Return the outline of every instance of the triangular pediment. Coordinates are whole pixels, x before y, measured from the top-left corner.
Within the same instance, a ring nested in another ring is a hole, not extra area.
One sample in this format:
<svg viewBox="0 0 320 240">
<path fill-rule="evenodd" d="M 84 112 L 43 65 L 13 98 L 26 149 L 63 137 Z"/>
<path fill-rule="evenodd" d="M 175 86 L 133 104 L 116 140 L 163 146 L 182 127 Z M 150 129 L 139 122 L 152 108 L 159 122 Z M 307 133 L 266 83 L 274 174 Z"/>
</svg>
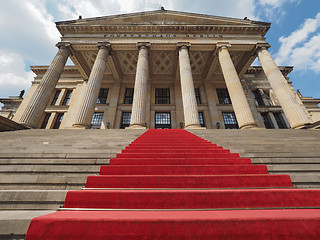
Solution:
<svg viewBox="0 0 320 240">
<path fill-rule="evenodd" d="M 158 10 L 156 11 L 152 11 L 135 13 L 127 14 L 116 15 L 103 17 L 91 18 L 68 21 L 58 22 L 57 25 L 85 25 L 89 26 L 100 25 L 100 26 L 107 25 L 212 25 L 221 26 L 231 25 L 235 26 L 264 25 L 264 26 L 269 25 L 269 23 L 253 21 L 246 19 L 241 19 L 222 17 L 209 15 L 190 13 L 174 11 L 162 10 Z"/>
</svg>

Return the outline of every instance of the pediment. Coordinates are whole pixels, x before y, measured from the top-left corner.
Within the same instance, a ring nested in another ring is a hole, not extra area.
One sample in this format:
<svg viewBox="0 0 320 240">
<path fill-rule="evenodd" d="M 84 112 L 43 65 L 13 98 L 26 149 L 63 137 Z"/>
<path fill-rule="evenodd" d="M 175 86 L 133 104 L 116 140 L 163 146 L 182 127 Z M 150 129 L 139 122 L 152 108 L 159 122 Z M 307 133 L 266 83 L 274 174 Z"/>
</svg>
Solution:
<svg viewBox="0 0 320 240">
<path fill-rule="evenodd" d="M 269 25 L 269 23 L 260 22 L 248 20 L 215 16 L 199 14 L 174 11 L 162 10 L 157 11 L 141 12 L 137 13 L 125 14 L 102 17 L 82 19 L 70 21 L 57 22 L 57 25 L 71 25 L 75 26 L 79 25 L 84 26 L 91 26 L 122 25 L 205 25 L 226 26 L 230 25 L 235 26 L 263 25 Z"/>
</svg>

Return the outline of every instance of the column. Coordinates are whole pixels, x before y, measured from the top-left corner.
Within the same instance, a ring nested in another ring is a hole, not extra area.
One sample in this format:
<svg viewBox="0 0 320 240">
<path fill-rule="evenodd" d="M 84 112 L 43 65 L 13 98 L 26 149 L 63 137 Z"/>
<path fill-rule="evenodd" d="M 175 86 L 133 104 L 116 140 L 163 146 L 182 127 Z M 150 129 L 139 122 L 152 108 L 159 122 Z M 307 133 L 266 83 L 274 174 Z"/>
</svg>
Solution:
<svg viewBox="0 0 320 240">
<path fill-rule="evenodd" d="M 59 43 L 56 45 L 59 49 L 58 52 L 49 67 L 38 86 L 36 90 L 25 109 L 19 121 L 20 122 L 29 126 L 33 128 L 37 128 L 40 120 L 43 114 L 58 81 L 68 58 L 71 53 L 70 48 L 70 43 Z"/>
<path fill-rule="evenodd" d="M 226 44 L 217 44 L 220 64 L 222 71 L 226 84 L 232 103 L 233 108 L 237 119 L 238 123 L 240 129 L 251 128 L 257 128 L 256 124 L 251 111 L 246 97 L 242 86 L 239 78 L 233 63 L 227 48 L 230 45 Z"/>
<path fill-rule="evenodd" d="M 178 43 L 179 53 L 179 57 L 180 75 L 182 98 L 184 114 L 184 123 L 185 129 L 203 129 L 200 125 L 198 112 L 196 99 L 193 81 L 188 49 L 188 43 Z"/>
<path fill-rule="evenodd" d="M 130 126 L 127 128 L 132 129 L 145 129 L 146 102 L 147 90 L 147 84 L 149 76 L 148 55 L 148 51 L 149 43 L 138 43 L 138 47 L 139 51 L 136 73 L 134 91 L 133 101 L 132 106 L 132 110 Z"/>
<path fill-rule="evenodd" d="M 107 63 L 107 59 L 110 53 L 111 48 L 109 43 L 99 43 L 98 46 L 99 50 L 93 66 L 87 83 L 84 87 L 84 91 L 82 95 L 82 99 L 80 99 L 80 108 L 76 118 L 75 123 L 71 126 L 74 128 L 90 128 L 92 116 L 93 116 L 95 107 L 104 73 L 106 68 Z"/>
<path fill-rule="evenodd" d="M 267 46 L 258 46 L 257 52 L 259 60 L 261 64 L 265 74 L 285 114 L 290 124 L 293 129 L 297 128 L 301 128 L 306 125 L 311 123 L 311 120 L 308 115 L 306 110 L 302 104 L 298 100 L 291 89 L 285 78 L 274 61 L 267 49 Z"/>
</svg>

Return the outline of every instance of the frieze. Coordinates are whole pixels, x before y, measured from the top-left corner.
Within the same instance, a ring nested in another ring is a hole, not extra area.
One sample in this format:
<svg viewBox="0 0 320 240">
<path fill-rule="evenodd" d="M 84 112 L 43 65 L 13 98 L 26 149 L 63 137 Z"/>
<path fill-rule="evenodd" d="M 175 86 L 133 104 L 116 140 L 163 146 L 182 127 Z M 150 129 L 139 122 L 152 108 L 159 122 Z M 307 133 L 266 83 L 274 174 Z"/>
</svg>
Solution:
<svg viewBox="0 0 320 240">
<path fill-rule="evenodd" d="M 156 38 L 175 38 L 179 37 L 186 38 L 221 38 L 225 37 L 225 36 L 218 34 L 217 35 L 211 34 L 105 34 L 104 37 L 109 38 L 151 38 L 149 37 Z"/>
</svg>

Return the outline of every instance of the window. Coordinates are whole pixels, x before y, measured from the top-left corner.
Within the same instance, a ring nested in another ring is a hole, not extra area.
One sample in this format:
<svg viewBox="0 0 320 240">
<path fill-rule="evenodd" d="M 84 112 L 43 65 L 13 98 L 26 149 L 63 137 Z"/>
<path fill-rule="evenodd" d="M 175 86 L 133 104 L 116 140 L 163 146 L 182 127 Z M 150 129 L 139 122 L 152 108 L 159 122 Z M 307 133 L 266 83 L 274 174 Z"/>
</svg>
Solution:
<svg viewBox="0 0 320 240">
<path fill-rule="evenodd" d="M 273 113 L 274 116 L 278 126 L 281 129 L 286 129 L 288 128 L 286 123 L 283 117 L 281 112 L 277 112 Z"/>
<path fill-rule="evenodd" d="M 123 112 L 122 115 L 122 117 L 120 129 L 126 129 L 124 128 L 129 127 L 131 120 L 131 112 Z"/>
<path fill-rule="evenodd" d="M 197 104 L 201 104 L 200 92 L 199 88 L 195 88 L 195 92 L 196 100 Z"/>
<path fill-rule="evenodd" d="M 155 115 L 155 128 L 158 129 L 170 129 L 171 127 L 171 116 L 170 112 L 156 112 Z"/>
<path fill-rule="evenodd" d="M 222 112 L 223 120 L 224 120 L 224 124 L 226 129 L 237 129 L 239 128 L 237 122 L 235 114 L 232 112 Z"/>
<path fill-rule="evenodd" d="M 103 117 L 104 113 L 102 112 L 95 112 L 93 115 L 93 117 L 91 123 L 91 129 L 99 129 L 101 128 L 101 124 Z"/>
<path fill-rule="evenodd" d="M 267 129 L 274 129 L 274 127 L 270 118 L 269 114 L 267 113 L 261 113 L 262 118 L 265 126 Z"/>
<path fill-rule="evenodd" d="M 46 113 L 45 117 L 40 128 L 41 129 L 45 129 L 48 123 L 49 119 L 51 115 L 51 113 Z"/>
<path fill-rule="evenodd" d="M 216 90 L 218 97 L 218 99 L 220 104 L 231 104 L 231 100 L 227 89 L 225 88 L 220 88 L 216 89 Z"/>
<path fill-rule="evenodd" d="M 108 93 L 109 89 L 107 88 L 101 88 L 99 92 L 99 94 L 97 100 L 97 104 L 106 104 Z"/>
<path fill-rule="evenodd" d="M 205 127 L 204 117 L 203 112 L 199 112 L 199 119 L 201 127 Z"/>
<path fill-rule="evenodd" d="M 63 104 L 61 105 L 68 105 L 69 102 L 72 94 L 72 90 L 68 90 L 66 93 L 65 97 L 63 101 Z"/>
<path fill-rule="evenodd" d="M 265 104 L 263 100 L 263 97 L 259 89 L 255 90 L 252 91 L 252 92 L 254 96 L 256 105 L 259 106 L 265 106 Z"/>
<path fill-rule="evenodd" d="M 134 89 L 132 88 L 126 88 L 125 95 L 124 104 L 132 104 L 133 100 Z"/>
<path fill-rule="evenodd" d="M 53 99 L 51 103 L 51 105 L 56 105 L 56 103 L 58 99 L 61 92 L 61 90 L 56 90 L 56 92 Z"/>
<path fill-rule="evenodd" d="M 168 88 L 156 88 L 155 91 L 155 104 L 170 104 L 170 89 Z"/>
<path fill-rule="evenodd" d="M 64 115 L 64 113 L 58 113 L 55 123 L 53 127 L 53 129 L 59 129 L 61 123 Z"/>
</svg>

